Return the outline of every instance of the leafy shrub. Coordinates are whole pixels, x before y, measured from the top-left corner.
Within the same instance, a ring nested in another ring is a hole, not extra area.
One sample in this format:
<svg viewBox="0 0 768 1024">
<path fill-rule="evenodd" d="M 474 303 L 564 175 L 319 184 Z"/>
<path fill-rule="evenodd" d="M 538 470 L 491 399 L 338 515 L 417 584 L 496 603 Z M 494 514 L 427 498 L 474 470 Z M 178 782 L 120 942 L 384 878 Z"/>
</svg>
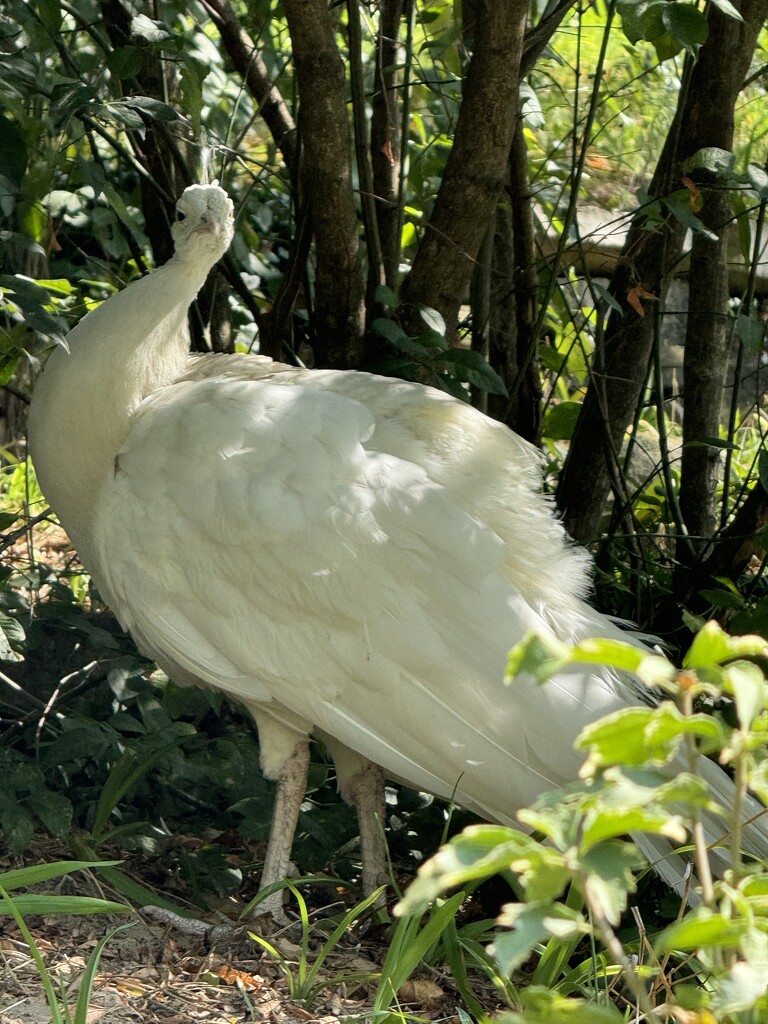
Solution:
<svg viewBox="0 0 768 1024">
<path fill-rule="evenodd" d="M 768 722 L 768 685 L 755 659 L 765 658 L 766 642 L 757 636 L 730 637 L 715 623 L 708 623 L 696 636 L 679 672 L 662 657 L 616 641 L 590 640 L 572 648 L 531 636 L 510 655 L 510 677 L 525 670 L 543 681 L 568 662 L 597 663 L 635 674 L 646 684 L 659 688 L 666 698 L 655 707 L 628 707 L 585 728 L 576 745 L 588 754 L 580 782 L 546 794 L 518 816 L 535 835 L 500 826 L 476 825 L 451 841 L 423 867 L 396 911 L 403 917 L 419 913 L 449 888 L 472 886 L 501 871 L 515 876 L 523 898 L 502 908 L 492 950 L 501 974 L 516 976 L 533 955 L 539 959 L 521 992 L 519 1009 L 503 1018 L 509 1024 L 564 1024 L 578 1020 L 609 1024 L 627 1019 L 618 1007 L 631 1005 L 649 1021 L 682 1021 L 739 1024 L 765 1019 L 768 1012 L 768 926 L 766 922 L 768 875 L 764 864 L 743 854 L 744 817 L 749 790 L 768 800 L 768 755 L 764 746 Z M 626 834 L 630 831 L 656 837 L 693 853 L 698 879 L 690 881 L 691 902 L 667 928 L 648 934 L 639 912 L 629 933 L 623 919 L 647 861 Z M 715 757 L 734 772 L 732 806 L 718 807 L 707 785 L 706 756 Z M 695 706 L 727 698 L 736 714 L 702 714 Z M 710 846 L 705 838 L 704 819 L 715 820 L 722 818 L 722 839 Z M 591 951 L 574 966 L 577 949 Z M 625 989 L 614 987 L 618 974 Z"/>
</svg>

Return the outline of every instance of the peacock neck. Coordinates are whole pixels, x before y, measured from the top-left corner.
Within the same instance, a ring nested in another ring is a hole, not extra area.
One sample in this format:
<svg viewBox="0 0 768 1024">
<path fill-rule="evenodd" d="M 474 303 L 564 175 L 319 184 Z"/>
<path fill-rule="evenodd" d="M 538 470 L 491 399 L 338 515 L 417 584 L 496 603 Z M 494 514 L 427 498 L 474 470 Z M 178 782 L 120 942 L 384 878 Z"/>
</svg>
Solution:
<svg viewBox="0 0 768 1024">
<path fill-rule="evenodd" d="M 211 265 L 177 253 L 167 264 L 135 283 L 86 316 L 67 337 L 69 351 L 61 347 L 52 354 L 36 386 L 30 411 L 29 440 L 40 486 L 88 566 L 94 509 L 103 483 L 114 470 L 116 456 L 125 442 L 132 420 L 141 402 L 155 391 L 174 382 L 186 369 L 189 351 L 187 309 L 206 278 Z"/>
</svg>

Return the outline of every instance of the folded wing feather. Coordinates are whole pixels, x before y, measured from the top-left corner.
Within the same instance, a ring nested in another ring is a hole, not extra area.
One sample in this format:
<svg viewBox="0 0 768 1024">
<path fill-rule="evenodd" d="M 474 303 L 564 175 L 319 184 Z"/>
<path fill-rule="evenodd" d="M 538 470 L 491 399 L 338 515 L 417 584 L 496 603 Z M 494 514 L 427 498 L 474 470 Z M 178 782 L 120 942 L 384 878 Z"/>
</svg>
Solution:
<svg viewBox="0 0 768 1024">
<path fill-rule="evenodd" d="M 247 700 L 276 700 L 411 785 L 450 797 L 502 821 L 550 785 L 573 780 L 580 762 L 571 745 L 582 725 L 627 702 L 617 678 L 580 671 L 564 671 L 544 689 L 522 679 L 507 689 L 503 682 L 506 653 L 528 630 L 550 628 L 546 582 L 569 572 L 578 585 L 584 570 L 581 555 L 569 548 L 532 486 L 538 481 L 538 456 L 524 441 L 435 392 L 351 373 L 288 371 L 260 380 L 213 377 L 183 381 L 150 397 L 140 410 L 98 507 L 100 582 L 143 647 L 203 680 Z M 588 609 L 576 598 L 563 610 L 561 595 L 557 612 L 571 635 L 597 632 Z M 489 482 L 486 461 L 494 461 L 496 473 Z M 508 472 L 498 467 L 501 447 Z"/>
</svg>

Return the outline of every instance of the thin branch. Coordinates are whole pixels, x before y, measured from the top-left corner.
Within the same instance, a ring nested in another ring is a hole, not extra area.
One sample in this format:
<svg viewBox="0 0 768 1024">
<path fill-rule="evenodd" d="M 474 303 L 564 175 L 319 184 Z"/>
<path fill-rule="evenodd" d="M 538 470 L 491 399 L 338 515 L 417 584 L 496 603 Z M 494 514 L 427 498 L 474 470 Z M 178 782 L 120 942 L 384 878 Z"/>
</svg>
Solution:
<svg viewBox="0 0 768 1024">
<path fill-rule="evenodd" d="M 349 64 L 355 149 L 362 217 L 365 231 L 365 240 L 368 259 L 366 299 L 366 313 L 369 320 L 375 315 L 375 295 L 377 287 L 384 282 L 384 267 L 378 226 L 372 169 L 369 154 L 365 89 L 362 56 L 362 38 L 359 5 L 359 0 L 347 0 L 349 55 Z"/>
</svg>

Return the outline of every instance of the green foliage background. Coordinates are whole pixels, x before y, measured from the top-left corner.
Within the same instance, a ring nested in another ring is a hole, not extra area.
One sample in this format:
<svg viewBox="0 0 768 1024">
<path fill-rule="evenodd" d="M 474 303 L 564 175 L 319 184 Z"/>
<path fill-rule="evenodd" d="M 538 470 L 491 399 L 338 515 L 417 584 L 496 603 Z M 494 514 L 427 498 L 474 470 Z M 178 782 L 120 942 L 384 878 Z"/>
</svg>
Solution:
<svg viewBox="0 0 768 1024">
<path fill-rule="evenodd" d="M 228 333 L 198 330 L 196 344 L 257 348 L 290 270 L 300 223 L 301 189 L 203 3 L 128 4 L 128 35 L 118 44 L 106 28 L 116 9 L 108 3 L 7 0 L 0 15 L 0 384 L 5 386 L 3 553 L 0 581 L 0 762 L 6 783 L 0 792 L 0 830 L 11 854 L 21 856 L 44 830 L 66 843 L 81 860 L 128 857 L 128 865 L 103 869 L 115 889 L 137 900 L 159 899 L 152 885 L 208 903 L 237 891 L 248 899 L 271 811 L 269 788 L 255 769 L 259 753 L 248 723 L 213 694 L 178 689 L 143 661 L 115 624 L 71 554 L 51 560 L 39 546 L 46 536 L 45 504 L 24 456 L 22 395 L 30 389 L 44 354 L 88 310 L 160 260 L 147 191 L 172 204 L 146 154 L 159 139 L 178 179 L 217 175 L 237 203 L 237 233 L 226 268 Z M 524 158 L 538 246 L 530 255 L 537 305 L 529 323 L 548 490 L 555 491 L 599 359 L 609 319 L 625 301 L 585 261 L 590 242 L 586 206 L 600 206 L 604 223 L 623 230 L 634 216 L 653 235 L 669 216 L 698 236 L 713 234 L 699 216 L 710 192 L 729 193 L 733 262 L 741 273 L 726 310 L 733 362 L 752 366 L 737 402 L 726 401 L 717 436 L 698 442 L 718 450 L 723 468 L 715 497 L 720 536 L 752 492 L 766 490 L 764 407 L 765 275 L 757 273 L 767 188 L 766 32 L 761 33 L 737 107 L 733 149 L 703 148 L 664 195 L 648 192 L 694 59 L 706 43 L 713 12 L 739 18 L 727 0 L 710 5 L 622 0 L 617 4 L 532 7 L 527 39 L 555 13 L 561 20 L 521 83 Z M 587 843 L 543 846 L 500 830 L 489 837 L 499 849 L 473 880 L 502 868 L 519 899 L 502 920 L 511 929 L 496 941 L 497 962 L 482 951 L 485 919 L 457 929 L 453 906 L 434 915 L 422 933 L 404 923 L 392 949 L 448 960 L 458 977 L 464 957 L 487 971 L 527 1021 L 617 1020 L 630 1002 L 608 998 L 616 971 L 626 967 L 611 940 L 613 929 L 632 955 L 625 912 L 637 862 L 613 832 L 591 862 Z M 659 346 L 638 404 L 622 462 L 628 506 L 614 500 L 601 509 L 595 598 L 603 608 L 666 636 L 674 655 L 704 618 L 716 614 L 735 634 L 768 634 L 763 539 L 750 565 L 709 577 L 681 599 L 674 579 L 680 560 L 680 389 L 664 393 Z M 455 136 L 473 45 L 469 27 L 474 4 L 415 0 L 403 22 L 398 101 L 407 102 L 397 259 L 405 276 L 424 243 Z M 658 955 L 698 950 L 689 978 L 688 1020 L 756 1021 L 764 1010 L 764 876 L 738 862 L 738 870 L 679 931 L 663 931 Z M 400 279 L 367 295 L 367 368 L 429 382 L 477 404 L 508 397 L 510 382 L 484 359 L 479 272 L 453 325 L 449 312 L 419 304 L 416 328 L 398 308 Z M 319 750 L 295 854 L 306 872 L 329 866 L 353 886 L 356 872 L 355 824 L 334 792 L 332 770 Z M 403 882 L 421 858 L 468 821 L 412 794 L 393 793 L 387 836 Z M 261 0 L 233 6 L 294 120 L 302 119 L 287 16 L 279 3 Z M 357 62 L 349 37 L 349 11 L 363 16 L 361 68 L 369 102 L 374 89 L 379 4 L 333 7 L 336 45 L 347 73 Z M 284 358 L 312 354 L 317 263 L 309 253 L 281 344 Z M 763 739 L 763 711 L 728 731 L 729 705 L 745 698 L 709 678 L 698 696 L 724 712 L 726 725 L 716 727 L 721 752 L 738 738 L 746 764 Z M 687 791 L 655 792 L 660 825 L 681 805 L 693 823 L 702 798 L 693 782 Z M 489 832 L 457 840 L 447 857 L 487 855 Z M 655 926 L 668 919 L 669 907 L 645 880 L 643 893 Z M 509 980 L 532 953 L 540 957 L 525 996 Z M 537 814 L 539 828 L 563 831 L 557 796 Z M 566 872 L 581 881 L 577 894 L 555 904 L 563 887 L 539 885 Z M 590 887 L 598 875 L 608 894 L 605 921 L 596 921 Z M 677 313 L 654 295 L 644 306 L 661 328 Z M 508 842 L 529 867 L 522 884 L 510 876 Z M 360 163 L 352 167 L 357 215 L 364 222 Z M 581 795 L 569 824 L 578 832 L 592 795 Z M 733 994 L 746 977 L 756 993 L 749 1006 Z M 443 859 L 430 895 L 444 890 Z M 614 753 L 602 767 L 627 768 Z M 133 860 L 142 863 L 141 883 L 130 873 Z M 502 197 L 496 225 L 512 202 Z M 343 99 L 353 106 L 348 74 Z M 603 872 L 604 856 L 620 867 Z"/>
</svg>

